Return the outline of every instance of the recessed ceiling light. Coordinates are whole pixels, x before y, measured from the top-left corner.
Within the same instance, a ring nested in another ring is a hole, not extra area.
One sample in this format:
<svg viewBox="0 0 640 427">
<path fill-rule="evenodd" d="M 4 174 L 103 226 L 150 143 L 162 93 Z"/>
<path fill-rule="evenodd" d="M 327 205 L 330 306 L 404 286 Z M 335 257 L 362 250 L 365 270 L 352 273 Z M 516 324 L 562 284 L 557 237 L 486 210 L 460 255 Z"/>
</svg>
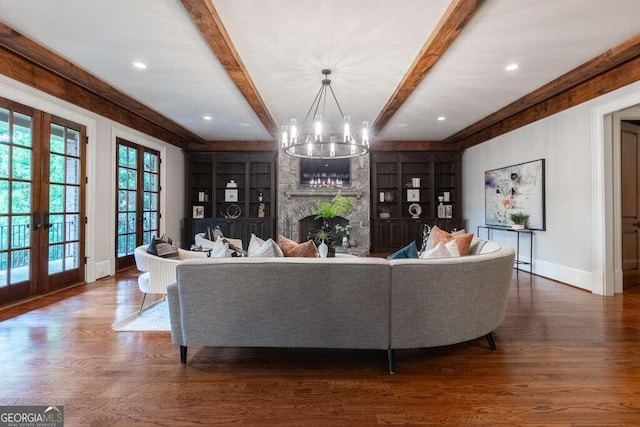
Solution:
<svg viewBox="0 0 640 427">
<path fill-rule="evenodd" d="M 142 69 L 146 69 L 147 67 L 147 65 L 141 62 L 134 62 L 133 65 L 135 68 Z"/>
<path fill-rule="evenodd" d="M 509 71 L 513 71 L 518 69 L 519 68 L 519 64 L 515 63 L 514 63 L 507 65 L 505 68 L 505 70 Z"/>
<path fill-rule="evenodd" d="M 446 120 L 446 117 L 442 116 L 440 116 L 436 119 L 439 121 L 443 121 Z"/>
<path fill-rule="evenodd" d="M 239 122 L 239 126 L 247 128 L 251 126 L 250 123 L 241 122 L 240 124 Z"/>
<path fill-rule="evenodd" d="M 209 115 L 205 115 L 204 117 L 203 115 L 203 119 L 207 121 L 213 120 L 211 119 L 213 118 Z"/>
<path fill-rule="evenodd" d="M 406 123 L 398 123 L 396 126 L 399 128 L 406 128 L 410 126 Z"/>
</svg>

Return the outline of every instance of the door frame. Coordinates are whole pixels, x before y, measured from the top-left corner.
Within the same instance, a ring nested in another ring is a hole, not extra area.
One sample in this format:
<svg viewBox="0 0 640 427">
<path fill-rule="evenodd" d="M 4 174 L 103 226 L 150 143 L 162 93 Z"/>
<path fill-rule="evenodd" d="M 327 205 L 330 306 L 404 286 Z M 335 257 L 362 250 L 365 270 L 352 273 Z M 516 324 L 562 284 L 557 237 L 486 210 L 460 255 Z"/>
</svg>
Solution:
<svg viewBox="0 0 640 427">
<path fill-rule="evenodd" d="M 89 142 L 86 147 L 86 166 L 85 175 L 89 178 L 85 186 L 85 211 L 88 221 L 85 225 L 85 254 L 87 258 L 84 281 L 90 283 L 96 280 L 95 256 L 96 244 L 96 226 L 95 222 L 96 202 L 95 179 L 90 178 L 96 176 L 96 120 L 84 114 L 84 110 L 76 111 L 61 105 L 61 101 L 0 74 L 0 96 L 13 101 L 86 127 L 86 132 Z"/>
<path fill-rule="evenodd" d="M 620 153 L 620 120 L 640 117 L 634 113 L 624 113 L 619 111 L 640 104 L 640 82 L 628 85 L 636 91 L 593 108 L 591 114 L 592 184 L 592 212 L 593 216 L 592 237 L 593 246 L 592 257 L 593 262 L 592 285 L 592 293 L 609 296 L 622 292 L 622 247 Z"/>
</svg>

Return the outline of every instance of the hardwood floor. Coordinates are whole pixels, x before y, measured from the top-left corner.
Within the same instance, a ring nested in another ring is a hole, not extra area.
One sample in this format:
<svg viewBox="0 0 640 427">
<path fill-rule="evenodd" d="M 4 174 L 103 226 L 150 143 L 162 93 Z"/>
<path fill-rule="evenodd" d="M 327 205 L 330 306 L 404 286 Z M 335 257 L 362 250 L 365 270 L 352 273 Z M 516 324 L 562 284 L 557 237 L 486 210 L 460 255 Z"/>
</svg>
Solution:
<svg viewBox="0 0 640 427">
<path fill-rule="evenodd" d="M 178 349 L 170 343 L 170 333 L 113 332 L 110 327 L 114 320 L 135 311 L 141 300 L 134 269 L 113 277 L 0 311 L 0 405 L 65 405 L 66 426 L 139 425 L 187 426 L 225 424 L 262 425 L 368 425 L 391 424 L 426 425 L 640 425 L 640 287 L 614 297 L 602 297 L 521 272 L 517 281 L 514 273 L 507 318 L 494 334 L 498 350 L 490 351 L 484 339 L 443 348 L 396 351 L 396 376 L 387 374 L 385 351 L 285 349 L 190 348 L 189 366 L 180 365 Z"/>
</svg>

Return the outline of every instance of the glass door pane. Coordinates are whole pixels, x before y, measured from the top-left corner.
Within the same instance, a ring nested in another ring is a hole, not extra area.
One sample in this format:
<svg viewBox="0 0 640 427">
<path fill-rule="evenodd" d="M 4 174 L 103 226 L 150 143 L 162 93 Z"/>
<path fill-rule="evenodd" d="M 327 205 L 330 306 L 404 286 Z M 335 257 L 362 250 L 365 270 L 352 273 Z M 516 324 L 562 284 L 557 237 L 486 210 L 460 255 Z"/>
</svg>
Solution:
<svg viewBox="0 0 640 427">
<path fill-rule="evenodd" d="M 142 238 L 141 244 L 148 244 L 153 236 L 157 236 L 159 229 L 159 154 L 145 151 L 143 155 L 144 160 L 143 165 L 144 188 L 143 189 L 143 215 Z"/>
<path fill-rule="evenodd" d="M 137 149 L 119 144 L 118 149 L 118 186 L 117 190 L 118 198 L 117 202 L 118 210 L 117 245 L 117 256 L 120 257 L 133 254 L 136 246 L 137 200 Z"/>
<path fill-rule="evenodd" d="M 44 129 L 48 129 L 48 155 L 44 160 L 49 161 L 46 165 L 48 184 L 43 190 L 44 229 L 46 230 L 46 238 L 42 250 L 46 265 L 42 268 L 43 282 L 47 290 L 51 291 L 84 279 L 84 205 L 83 201 L 84 175 L 83 147 L 84 143 L 84 128 L 61 119 L 48 116 L 49 121 Z"/>
<path fill-rule="evenodd" d="M 33 293 L 32 282 L 32 237 L 31 222 L 33 206 L 33 117 L 10 109 L 0 107 L 0 305 L 28 296 Z"/>
</svg>

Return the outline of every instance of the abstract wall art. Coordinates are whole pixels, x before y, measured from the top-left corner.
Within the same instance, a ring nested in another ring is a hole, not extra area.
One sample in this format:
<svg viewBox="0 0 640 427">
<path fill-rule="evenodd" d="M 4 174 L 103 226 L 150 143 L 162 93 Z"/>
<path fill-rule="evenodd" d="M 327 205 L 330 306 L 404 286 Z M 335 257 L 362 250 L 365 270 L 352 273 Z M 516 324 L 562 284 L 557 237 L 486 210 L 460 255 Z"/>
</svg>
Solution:
<svg viewBox="0 0 640 427">
<path fill-rule="evenodd" d="M 545 230 L 545 158 L 488 171 L 485 172 L 485 225 L 509 227 L 513 224 L 509 218 L 509 214 L 515 212 L 525 213 L 528 217 L 526 225 L 528 229 L 537 230 Z"/>
</svg>

